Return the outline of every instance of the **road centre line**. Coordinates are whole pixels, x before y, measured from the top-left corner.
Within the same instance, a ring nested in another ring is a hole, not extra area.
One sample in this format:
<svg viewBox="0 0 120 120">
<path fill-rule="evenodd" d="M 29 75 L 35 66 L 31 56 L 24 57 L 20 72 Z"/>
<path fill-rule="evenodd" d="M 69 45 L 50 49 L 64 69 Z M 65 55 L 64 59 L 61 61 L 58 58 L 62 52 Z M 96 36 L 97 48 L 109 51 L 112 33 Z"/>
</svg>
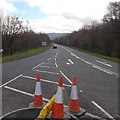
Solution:
<svg viewBox="0 0 120 120">
<path fill-rule="evenodd" d="M 21 93 L 25 95 L 27 95 L 33 97 L 34 97 L 34 94 L 29 93 L 24 91 L 19 90 L 8 86 L 4 86 L 4 88 L 11 90 L 16 92 Z M 50 99 L 43 98 L 43 100 L 48 102 L 49 100 Z"/>
<path fill-rule="evenodd" d="M 53 74 L 60 75 L 60 73 L 56 73 L 47 71 L 37 70 L 31 70 L 33 71 L 46 73 Z"/>
<path fill-rule="evenodd" d="M 0 88 L 1 88 L 6 85 L 14 81 L 22 76 L 22 74 L 19 75 L 11 80 L 7 82 L 0 86 Z"/>
<path fill-rule="evenodd" d="M 43 79 L 39 79 L 42 81 L 49 83 L 57 84 L 58 86 L 58 82 L 51 81 Z M 22 75 L 23 79 L 24 78 L 36 80 L 36 78 L 28 76 L 26 76 Z M 71 85 L 63 84 L 63 86 L 70 87 L 71 87 Z"/>
<path fill-rule="evenodd" d="M 95 102 L 94 101 L 90 101 L 98 108 L 106 115 L 111 119 L 114 120 L 116 120 L 107 112 L 100 106 Z"/>
<path fill-rule="evenodd" d="M 65 75 L 61 70 L 60 72 L 66 79 L 67 81 L 68 79 L 68 83 L 69 81 L 72 85 L 72 81 L 66 76 Z"/>
<path fill-rule="evenodd" d="M 72 60 L 70 59 L 67 60 L 72 64 L 74 64 Z"/>
<path fill-rule="evenodd" d="M 34 69 L 43 64 L 45 63 L 43 62 L 39 64 L 32 68 L 33 69 Z"/>
<path fill-rule="evenodd" d="M 104 62 L 102 62 L 98 60 L 95 61 L 102 64 L 103 64 L 109 67 L 111 67 L 113 66 Z"/>
</svg>

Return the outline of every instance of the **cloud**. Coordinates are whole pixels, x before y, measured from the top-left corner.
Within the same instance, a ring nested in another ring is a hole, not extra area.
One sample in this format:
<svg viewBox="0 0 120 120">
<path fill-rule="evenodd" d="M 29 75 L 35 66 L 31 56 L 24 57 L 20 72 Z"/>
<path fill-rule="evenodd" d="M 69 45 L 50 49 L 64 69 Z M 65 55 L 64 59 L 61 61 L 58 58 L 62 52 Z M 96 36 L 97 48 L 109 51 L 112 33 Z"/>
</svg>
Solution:
<svg viewBox="0 0 120 120">
<path fill-rule="evenodd" d="M 42 13 L 47 16 L 47 17 L 39 19 L 34 19 L 34 18 L 30 20 L 30 24 L 35 31 L 40 32 L 61 32 L 59 33 L 66 32 L 71 32 L 79 29 L 85 24 L 91 23 L 89 22 L 92 20 L 100 20 L 102 19 L 104 14 L 105 14 L 106 8 L 110 0 L 21 0 L 28 3 L 29 6 L 31 7 L 35 7 L 39 8 Z M 15 11 L 15 7 L 11 4 L 11 10 Z M 115 0 L 111 0 L 112 1 L 117 1 Z M 4 1 L 5 3 L 5 0 L 1 0 Z M 25 12 L 22 13 L 25 14 Z M 7 8 L 9 8 L 8 6 Z"/>
<path fill-rule="evenodd" d="M 9 3 L 4 0 L 0 0 L 0 16 L 3 17 L 4 17 L 11 14 L 15 13 L 17 10 L 12 4 L 13 3 Z"/>
</svg>

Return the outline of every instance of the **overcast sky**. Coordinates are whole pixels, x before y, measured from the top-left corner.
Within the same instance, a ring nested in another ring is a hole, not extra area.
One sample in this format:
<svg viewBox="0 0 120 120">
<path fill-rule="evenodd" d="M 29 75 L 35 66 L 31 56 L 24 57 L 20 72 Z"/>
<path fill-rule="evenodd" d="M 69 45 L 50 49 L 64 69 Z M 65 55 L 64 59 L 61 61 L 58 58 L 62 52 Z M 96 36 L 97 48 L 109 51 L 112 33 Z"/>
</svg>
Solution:
<svg viewBox="0 0 120 120">
<path fill-rule="evenodd" d="M 66 33 L 78 30 L 85 24 L 89 24 L 91 20 L 96 20 L 100 21 L 103 17 L 106 12 L 106 8 L 107 8 L 109 2 L 114 2 L 119 0 L 0 0 L 0 16 L 12 15 L 16 15 L 20 17 L 21 19 L 25 20 L 29 20 L 29 23 L 30 25 L 35 31 L 45 33 L 51 32 L 62 33 Z M 3 12 L 4 10 L 4 14 Z"/>
</svg>

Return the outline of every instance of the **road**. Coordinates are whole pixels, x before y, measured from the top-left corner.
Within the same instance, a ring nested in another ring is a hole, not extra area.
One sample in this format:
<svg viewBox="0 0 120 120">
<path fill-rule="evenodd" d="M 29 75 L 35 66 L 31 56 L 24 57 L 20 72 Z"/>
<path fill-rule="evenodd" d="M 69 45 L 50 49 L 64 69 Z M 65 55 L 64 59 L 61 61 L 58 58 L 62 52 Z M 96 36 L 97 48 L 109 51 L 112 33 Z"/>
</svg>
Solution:
<svg viewBox="0 0 120 120">
<path fill-rule="evenodd" d="M 41 77 L 42 91 L 45 102 L 46 101 L 51 98 L 56 91 L 58 81 L 61 75 L 63 78 L 64 88 L 64 104 L 68 106 L 71 87 L 71 81 L 75 75 L 77 79 L 77 84 L 79 97 L 80 107 L 86 109 L 86 111 L 92 115 L 97 115 L 95 116 L 110 118 L 118 116 L 118 75 L 119 77 L 118 70 L 118 64 L 107 60 L 96 57 L 77 51 L 70 48 L 57 45 L 59 47 L 56 49 L 50 49 L 46 52 L 30 57 L 18 60 L 12 62 L 4 63 L 2 66 L 3 75 L 2 76 L 2 85 L 0 85 L 0 92 L 2 89 L 2 100 L 3 98 L 2 105 L 3 109 L 2 110 L 3 115 L 14 110 L 19 109 L 24 107 L 28 107 L 29 103 L 33 102 L 33 97 L 35 86 L 35 80 L 38 73 Z"/>
</svg>

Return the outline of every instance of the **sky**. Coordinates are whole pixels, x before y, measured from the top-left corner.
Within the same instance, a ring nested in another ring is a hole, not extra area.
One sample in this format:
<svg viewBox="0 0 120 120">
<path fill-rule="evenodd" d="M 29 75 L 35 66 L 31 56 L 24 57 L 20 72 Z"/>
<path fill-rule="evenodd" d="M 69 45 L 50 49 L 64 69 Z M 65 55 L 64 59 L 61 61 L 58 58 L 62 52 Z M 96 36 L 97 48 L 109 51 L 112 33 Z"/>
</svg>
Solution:
<svg viewBox="0 0 120 120">
<path fill-rule="evenodd" d="M 83 25 L 89 24 L 94 20 L 101 21 L 103 17 L 106 13 L 107 11 L 107 7 L 109 3 L 110 2 L 114 2 L 119 0 L 0 0 L 0 16 L 4 17 L 8 15 L 14 16 L 18 16 L 21 19 L 25 21 L 29 20 L 29 25 L 31 26 L 34 31 L 44 33 L 71 33 L 71 32 L 79 30 Z"/>
</svg>

